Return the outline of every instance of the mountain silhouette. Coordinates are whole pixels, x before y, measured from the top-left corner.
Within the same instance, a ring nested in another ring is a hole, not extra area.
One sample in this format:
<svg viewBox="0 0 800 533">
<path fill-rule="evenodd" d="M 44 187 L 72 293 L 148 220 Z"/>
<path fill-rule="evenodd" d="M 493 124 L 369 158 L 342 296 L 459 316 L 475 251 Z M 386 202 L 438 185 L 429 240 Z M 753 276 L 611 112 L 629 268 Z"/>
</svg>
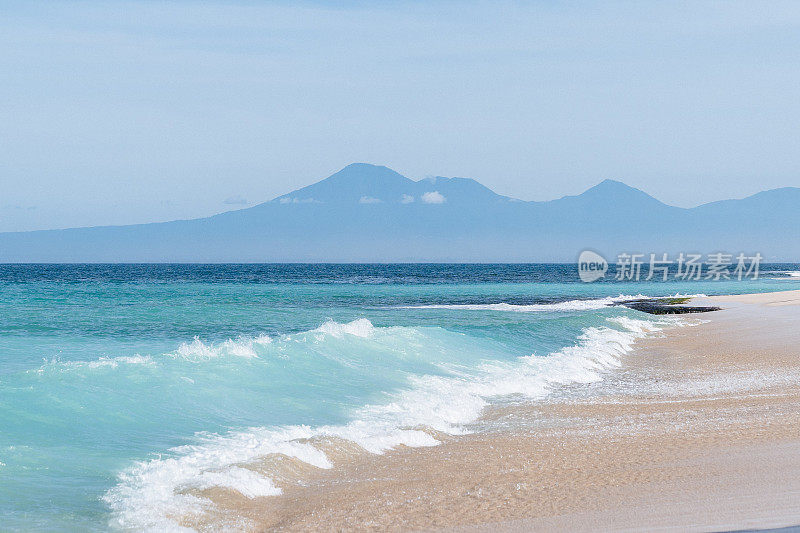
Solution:
<svg viewBox="0 0 800 533">
<path fill-rule="evenodd" d="M 414 181 L 384 167 L 357 162 L 320 181 L 258 205 L 205 218 L 159 223 L 26 232 L 0 233 L 0 262 L 521 262 L 574 261 L 582 249 L 594 249 L 612 260 L 619 253 L 760 253 L 769 261 L 796 261 L 800 253 L 800 188 L 785 188 L 762 192 L 744 199 L 714 202 L 688 209 L 666 205 L 642 191 L 613 180 L 605 180 L 581 194 L 544 202 L 526 202 L 500 195 L 472 179 L 436 177 Z"/>
<path fill-rule="evenodd" d="M 277 198 L 272 202 L 285 203 L 323 203 L 328 204 L 377 203 L 411 203 L 415 201 L 424 202 L 423 197 L 427 194 L 437 193 L 442 196 L 444 202 L 461 203 L 497 201 L 507 201 L 511 199 L 498 195 L 473 179 L 436 177 L 415 181 L 405 177 L 387 167 L 361 163 L 354 163 L 321 181 Z"/>
</svg>

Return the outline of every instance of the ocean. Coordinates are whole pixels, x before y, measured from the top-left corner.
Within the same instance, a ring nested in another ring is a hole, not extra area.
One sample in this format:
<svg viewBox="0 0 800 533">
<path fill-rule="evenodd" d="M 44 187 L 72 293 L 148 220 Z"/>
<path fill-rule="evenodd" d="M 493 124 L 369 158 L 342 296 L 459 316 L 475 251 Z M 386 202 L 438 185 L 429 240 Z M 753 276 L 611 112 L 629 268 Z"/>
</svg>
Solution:
<svg viewBox="0 0 800 533">
<path fill-rule="evenodd" d="M 181 530 L 175 517 L 200 515 L 210 508 L 201 491 L 220 486 L 251 497 L 280 495 L 280 483 L 268 473 L 247 465 L 272 454 L 282 454 L 324 469 L 332 464 L 313 439 L 332 435 L 355 443 L 374 454 L 398 445 L 431 446 L 438 443 L 427 428 L 451 434 L 470 432 L 486 405 L 507 402 L 538 402 L 567 385 L 595 384 L 619 365 L 619 359 L 638 339 L 684 319 L 647 315 L 619 305 L 626 300 L 644 296 L 750 293 L 800 288 L 800 265 L 763 265 L 758 281 L 580 282 L 575 265 L 0 265 L 0 530 L 106 531 L 110 530 Z"/>
</svg>

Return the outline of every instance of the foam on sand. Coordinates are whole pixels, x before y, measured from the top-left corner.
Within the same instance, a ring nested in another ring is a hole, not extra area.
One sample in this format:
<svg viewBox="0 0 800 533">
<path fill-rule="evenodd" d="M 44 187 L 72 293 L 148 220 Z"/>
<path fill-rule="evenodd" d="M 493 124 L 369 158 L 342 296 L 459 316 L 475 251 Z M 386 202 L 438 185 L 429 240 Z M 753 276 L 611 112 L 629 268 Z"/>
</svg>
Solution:
<svg viewBox="0 0 800 533">
<path fill-rule="evenodd" d="M 389 396 L 386 402 L 361 407 L 353 412 L 349 423 L 338 426 L 319 426 L 256 427 L 224 434 L 198 435 L 194 444 L 174 448 L 165 454 L 138 462 L 119 474 L 119 483 L 105 494 L 104 499 L 114 512 L 114 525 L 126 529 L 161 531 L 182 529 L 177 521 L 182 517 L 201 518 L 214 504 L 200 492 L 213 487 L 236 491 L 248 498 L 276 495 L 282 492 L 274 480 L 254 466 L 260 459 L 277 454 L 320 468 L 332 468 L 332 462 L 315 443 L 321 438 L 334 438 L 352 442 L 370 453 L 379 454 L 399 445 L 414 447 L 433 446 L 439 443 L 426 428 L 449 434 L 465 433 L 493 398 L 514 395 L 534 400 L 543 398 L 563 384 L 599 382 L 607 370 L 619 366 L 621 356 L 630 350 L 635 341 L 666 326 L 682 324 L 675 318 L 642 320 L 623 317 L 611 319 L 603 326 L 585 328 L 574 344 L 543 357 L 530 355 L 508 362 L 485 363 L 468 373 L 453 367 L 442 375 L 415 375 L 410 378 L 410 386 Z M 282 342 L 322 336 L 341 343 L 406 342 L 426 338 L 418 329 L 397 327 L 376 328 L 366 318 L 347 323 L 327 322 L 315 330 L 285 338 Z M 197 341 L 178 351 L 185 356 L 193 355 L 209 357 L 224 346 L 210 347 Z"/>
</svg>

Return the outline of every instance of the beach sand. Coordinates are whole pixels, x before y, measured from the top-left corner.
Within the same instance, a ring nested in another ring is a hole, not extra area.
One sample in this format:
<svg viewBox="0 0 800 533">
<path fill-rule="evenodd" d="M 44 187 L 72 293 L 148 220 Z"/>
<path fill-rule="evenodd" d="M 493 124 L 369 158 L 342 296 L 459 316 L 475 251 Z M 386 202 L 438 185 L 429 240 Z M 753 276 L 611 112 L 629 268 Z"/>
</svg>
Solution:
<svg viewBox="0 0 800 533">
<path fill-rule="evenodd" d="M 263 466 L 284 490 L 283 496 L 249 499 L 225 490 L 205 491 L 220 507 L 213 524 L 244 525 L 253 530 L 315 530 L 590 531 L 711 531 L 800 525 L 800 291 L 753 295 L 714 297 L 692 303 L 720 305 L 724 310 L 686 318 L 704 324 L 670 329 L 661 337 L 644 339 L 601 384 L 573 386 L 541 403 L 507 405 L 489 409 L 469 436 L 438 436 L 444 444 L 429 448 L 401 448 L 377 457 L 344 442 L 321 442 L 336 466 L 326 471 L 285 458 L 269 458 Z"/>
</svg>

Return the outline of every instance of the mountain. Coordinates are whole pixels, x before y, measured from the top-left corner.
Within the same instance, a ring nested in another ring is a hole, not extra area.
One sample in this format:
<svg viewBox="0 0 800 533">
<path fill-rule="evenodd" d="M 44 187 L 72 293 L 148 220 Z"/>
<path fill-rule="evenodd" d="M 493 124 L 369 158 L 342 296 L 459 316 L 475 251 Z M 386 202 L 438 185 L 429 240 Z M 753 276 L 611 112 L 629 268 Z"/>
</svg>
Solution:
<svg viewBox="0 0 800 533">
<path fill-rule="evenodd" d="M 0 233 L 0 262 L 461 262 L 574 261 L 581 250 L 591 248 L 613 260 L 619 252 L 661 253 L 696 252 L 760 253 L 768 260 L 797 261 L 800 256 L 800 188 L 786 188 L 767 191 L 743 199 L 714 202 L 690 209 L 668 206 L 644 192 L 608 179 L 580 194 L 546 202 L 527 202 L 501 196 L 472 179 L 436 177 L 413 181 L 385 167 L 360 163 L 350 165 L 325 179 L 253 207 L 199 219 L 148 224 L 9 233 Z"/>
<path fill-rule="evenodd" d="M 609 205 L 620 204 L 638 209 L 659 209 L 669 207 L 640 190 L 615 180 L 607 179 L 577 196 L 568 196 L 556 201 L 562 208 L 567 205 L 589 207 L 604 203 Z"/>
<path fill-rule="evenodd" d="M 436 177 L 413 181 L 386 167 L 360 163 L 354 163 L 321 181 L 277 198 L 272 202 L 285 203 L 322 203 L 330 205 L 351 205 L 355 203 L 410 203 L 414 201 L 423 201 L 426 193 L 438 192 L 449 203 L 465 204 L 498 201 L 507 201 L 511 199 L 498 195 L 473 179 Z"/>
</svg>

